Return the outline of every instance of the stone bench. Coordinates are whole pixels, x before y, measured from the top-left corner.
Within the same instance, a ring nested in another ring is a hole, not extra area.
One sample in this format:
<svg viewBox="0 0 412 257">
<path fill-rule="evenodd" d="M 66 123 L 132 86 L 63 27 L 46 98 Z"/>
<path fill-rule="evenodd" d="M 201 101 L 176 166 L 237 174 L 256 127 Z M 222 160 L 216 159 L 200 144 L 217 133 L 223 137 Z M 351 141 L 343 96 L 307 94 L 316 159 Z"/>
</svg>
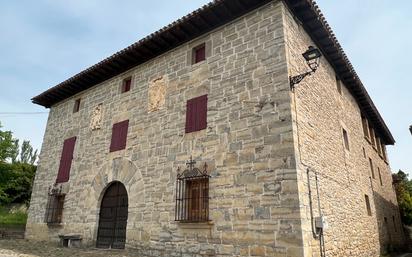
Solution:
<svg viewBox="0 0 412 257">
<path fill-rule="evenodd" d="M 81 243 L 82 239 L 81 235 L 70 234 L 68 235 L 59 235 L 60 241 L 60 246 L 62 247 L 77 248 L 81 247 Z"/>
</svg>

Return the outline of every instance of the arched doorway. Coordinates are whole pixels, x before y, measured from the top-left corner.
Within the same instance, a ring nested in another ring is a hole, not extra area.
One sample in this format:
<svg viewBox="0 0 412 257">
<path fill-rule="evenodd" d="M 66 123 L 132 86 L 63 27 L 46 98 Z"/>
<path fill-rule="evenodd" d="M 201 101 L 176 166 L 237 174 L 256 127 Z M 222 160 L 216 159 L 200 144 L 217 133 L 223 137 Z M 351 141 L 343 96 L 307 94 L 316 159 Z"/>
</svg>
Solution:
<svg viewBox="0 0 412 257">
<path fill-rule="evenodd" d="M 99 248 L 104 248 L 125 249 L 126 230 L 128 213 L 128 197 L 126 189 L 122 183 L 118 182 L 114 182 L 107 188 L 102 199 L 100 208 L 98 232 L 96 246 Z"/>
</svg>

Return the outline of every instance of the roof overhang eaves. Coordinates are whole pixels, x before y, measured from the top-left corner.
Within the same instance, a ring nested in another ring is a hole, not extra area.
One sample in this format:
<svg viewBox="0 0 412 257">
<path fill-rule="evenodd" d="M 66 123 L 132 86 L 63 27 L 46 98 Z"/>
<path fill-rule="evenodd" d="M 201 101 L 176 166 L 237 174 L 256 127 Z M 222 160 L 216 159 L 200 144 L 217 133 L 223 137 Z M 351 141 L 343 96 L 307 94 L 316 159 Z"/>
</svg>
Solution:
<svg viewBox="0 0 412 257">
<path fill-rule="evenodd" d="M 214 29 L 272 1 L 272 0 L 215 0 L 183 17 L 133 44 L 53 87 L 33 98 L 32 102 L 49 108 L 59 102 L 107 80 L 145 62 Z M 302 23 L 307 32 L 318 46 L 337 73 L 339 78 L 345 83 L 360 105 L 362 113 L 371 120 L 385 144 L 394 144 L 395 140 L 389 130 L 354 69 L 316 3 L 312 0 L 283 0 L 292 12 Z"/>
<path fill-rule="evenodd" d="M 385 144 L 393 145 L 395 141 L 391 133 L 369 95 L 367 91 L 342 48 L 332 30 L 320 10 L 315 1 L 311 0 L 284 0 L 294 16 L 298 18 L 309 35 L 323 53 L 325 57 L 335 70 L 338 76 L 348 88 L 359 104 L 362 113 L 372 121 L 375 128 L 383 140 Z"/>
</svg>

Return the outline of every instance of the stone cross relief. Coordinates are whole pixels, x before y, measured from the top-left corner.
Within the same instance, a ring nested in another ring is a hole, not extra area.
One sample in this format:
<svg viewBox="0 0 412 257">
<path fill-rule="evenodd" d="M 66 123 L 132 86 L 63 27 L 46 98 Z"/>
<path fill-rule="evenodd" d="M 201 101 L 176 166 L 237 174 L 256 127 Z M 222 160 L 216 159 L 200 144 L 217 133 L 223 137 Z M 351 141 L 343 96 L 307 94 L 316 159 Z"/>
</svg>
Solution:
<svg viewBox="0 0 412 257">
<path fill-rule="evenodd" d="M 154 80 L 149 83 L 148 96 L 149 99 L 148 104 L 148 112 L 153 112 L 158 110 L 162 108 L 165 104 L 166 85 L 166 81 L 164 77 L 161 77 Z"/>
<path fill-rule="evenodd" d="M 100 105 L 96 106 L 92 113 L 90 126 L 92 130 L 92 131 L 97 130 L 101 128 L 102 118 L 102 104 L 98 104 Z"/>
</svg>

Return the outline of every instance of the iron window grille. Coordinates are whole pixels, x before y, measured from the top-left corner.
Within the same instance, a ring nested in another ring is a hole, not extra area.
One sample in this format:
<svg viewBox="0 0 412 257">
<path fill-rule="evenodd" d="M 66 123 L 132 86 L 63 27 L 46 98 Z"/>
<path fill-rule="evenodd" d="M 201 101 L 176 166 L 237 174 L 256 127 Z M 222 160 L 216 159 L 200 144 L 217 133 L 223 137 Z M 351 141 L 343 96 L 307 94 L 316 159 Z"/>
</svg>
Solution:
<svg viewBox="0 0 412 257">
<path fill-rule="evenodd" d="M 49 190 L 47 206 L 46 207 L 45 221 L 48 225 L 59 224 L 62 222 L 63 211 L 64 207 L 65 194 L 61 194 L 61 188 L 59 189 L 55 189 Z"/>
<path fill-rule="evenodd" d="M 202 170 L 195 167 L 195 161 L 191 159 L 186 163 L 187 167 L 184 171 L 181 172 L 179 167 L 178 172 L 176 186 L 176 198 L 175 221 L 184 222 L 205 222 L 209 221 L 209 181 L 210 177 L 207 173 L 207 164 L 205 163 Z"/>
</svg>

